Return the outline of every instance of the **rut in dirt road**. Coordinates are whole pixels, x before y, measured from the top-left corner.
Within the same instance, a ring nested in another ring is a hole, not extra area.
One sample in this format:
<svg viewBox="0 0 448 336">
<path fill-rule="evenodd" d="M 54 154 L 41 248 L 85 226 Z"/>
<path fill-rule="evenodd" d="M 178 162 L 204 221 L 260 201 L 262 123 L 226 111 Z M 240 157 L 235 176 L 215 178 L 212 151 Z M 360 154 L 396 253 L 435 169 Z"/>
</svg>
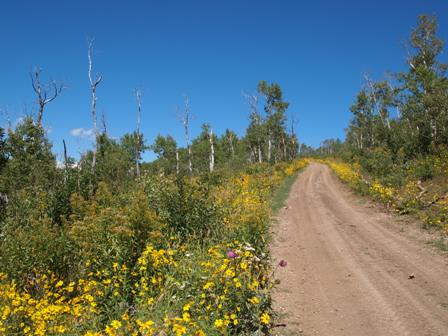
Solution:
<svg viewBox="0 0 448 336">
<path fill-rule="evenodd" d="M 353 195 L 343 186 L 326 165 L 311 163 L 296 180 L 287 201 L 287 208 L 281 211 L 275 229 L 275 237 L 272 249 L 274 258 L 288 260 L 288 267 L 277 272 L 280 283 L 274 294 L 274 307 L 280 315 L 280 322 L 287 326 L 274 328 L 274 334 L 287 334 L 304 330 L 303 335 L 340 335 L 349 336 L 388 335 L 401 336 L 448 335 L 448 259 L 429 248 L 424 244 L 411 238 L 404 232 L 399 232 L 395 217 L 358 203 Z"/>
</svg>

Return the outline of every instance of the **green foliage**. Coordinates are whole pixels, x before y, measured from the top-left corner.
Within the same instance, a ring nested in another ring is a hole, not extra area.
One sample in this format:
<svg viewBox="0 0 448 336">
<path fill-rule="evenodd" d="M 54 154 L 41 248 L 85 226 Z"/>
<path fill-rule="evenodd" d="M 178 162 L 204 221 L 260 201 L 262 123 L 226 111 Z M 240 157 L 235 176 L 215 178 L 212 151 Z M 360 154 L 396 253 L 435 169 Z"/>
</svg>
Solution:
<svg viewBox="0 0 448 336">
<path fill-rule="evenodd" d="M 209 184 L 199 180 L 192 180 L 184 178 L 178 178 L 165 185 L 165 187 L 160 189 L 154 186 L 147 186 L 146 190 L 154 192 L 157 188 L 156 195 L 149 194 L 149 199 L 158 199 L 152 205 L 174 235 L 185 238 L 194 236 L 200 239 L 215 237 L 220 230 L 220 224 L 223 222 L 221 213 L 214 203 L 210 194 L 210 189 Z M 153 183 L 152 180 L 147 183 Z"/>
<path fill-rule="evenodd" d="M 275 193 L 271 205 L 273 212 L 277 212 L 278 211 L 285 205 L 285 201 L 286 201 L 289 195 L 291 189 L 299 173 L 300 172 L 296 172 L 295 174 L 285 177 L 285 178 Z"/>
<path fill-rule="evenodd" d="M 0 127 L 0 173 L 2 172 L 8 161 L 8 153 L 7 142 L 5 138 L 5 133 L 4 129 Z"/>
<path fill-rule="evenodd" d="M 158 135 L 155 140 L 151 148 L 157 156 L 158 158 L 157 162 L 157 166 L 161 168 L 158 168 L 166 173 L 164 174 L 175 174 L 176 170 L 177 163 L 176 158 L 177 144 L 174 138 L 170 136 L 165 137 L 160 135 Z"/>
<path fill-rule="evenodd" d="M 38 186 L 45 188 L 49 187 L 56 173 L 56 160 L 51 150 L 51 146 L 46 136 L 43 127 L 35 124 L 29 116 L 17 125 L 16 130 L 9 130 L 7 140 L 2 144 L 8 158 L 6 162 L 2 159 L 4 166 L 0 181 L 2 190 L 11 195 L 25 187 Z"/>
<path fill-rule="evenodd" d="M 113 195 L 107 184 L 101 181 L 93 198 L 88 200 L 77 194 L 73 194 L 71 205 L 73 210 L 69 224 L 70 228 L 69 233 L 71 238 L 78 247 L 79 258 L 86 260 L 96 259 L 100 263 L 110 263 L 114 260 L 121 262 L 134 262 L 141 252 L 147 241 L 157 242 L 161 238 L 164 225 L 154 211 L 149 208 L 147 198 L 143 190 L 137 190 L 122 197 Z"/>
<path fill-rule="evenodd" d="M 418 180 L 425 181 L 433 178 L 435 174 L 435 170 L 434 163 L 431 157 L 424 157 L 418 160 L 413 172 L 415 176 Z"/>
<path fill-rule="evenodd" d="M 26 283 L 28 279 L 38 274 L 43 274 L 49 270 L 63 276 L 69 276 L 75 269 L 75 260 L 72 253 L 74 246 L 64 231 L 52 225 L 49 218 L 36 219 L 29 220 L 27 226 L 16 226 L 18 224 L 7 219 L 1 228 L 0 249 L 0 269 L 12 278 L 22 283 Z"/>
<path fill-rule="evenodd" d="M 378 147 L 368 151 L 365 151 L 363 156 L 360 159 L 361 166 L 366 170 L 366 172 L 374 176 L 386 176 L 390 174 L 393 167 L 393 156 L 386 148 Z"/>
<path fill-rule="evenodd" d="M 210 136 L 211 126 L 208 124 L 203 124 L 201 127 L 201 132 L 198 137 L 194 139 L 191 146 L 193 155 L 194 168 L 197 172 L 201 173 L 205 173 L 209 171 L 209 163 L 211 152 L 210 140 Z M 215 156 L 215 162 L 217 163 L 221 161 L 221 157 L 216 156 L 220 152 L 216 149 Z M 218 146 L 218 140 L 216 136 L 217 135 L 213 135 L 213 140 L 215 148 Z"/>
</svg>

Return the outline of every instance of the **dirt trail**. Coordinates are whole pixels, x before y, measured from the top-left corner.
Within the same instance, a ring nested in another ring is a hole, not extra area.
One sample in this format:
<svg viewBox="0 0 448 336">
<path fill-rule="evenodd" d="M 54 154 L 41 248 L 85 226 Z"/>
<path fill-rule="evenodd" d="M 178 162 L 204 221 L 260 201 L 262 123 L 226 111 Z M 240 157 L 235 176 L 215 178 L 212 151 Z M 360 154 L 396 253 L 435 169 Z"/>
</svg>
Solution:
<svg viewBox="0 0 448 336">
<path fill-rule="evenodd" d="M 281 210 L 275 230 L 275 237 L 272 249 L 274 258 L 287 260 L 289 266 L 276 270 L 280 283 L 274 294 L 274 307 L 280 314 L 280 323 L 284 323 L 287 327 L 275 327 L 274 334 L 287 335 L 302 331 L 304 335 L 380 336 L 385 335 L 403 336 L 448 335 L 448 259 L 400 230 L 400 225 L 395 217 L 360 203 L 334 175 L 326 165 L 312 163 L 296 180 L 287 202 L 287 209 Z"/>
</svg>

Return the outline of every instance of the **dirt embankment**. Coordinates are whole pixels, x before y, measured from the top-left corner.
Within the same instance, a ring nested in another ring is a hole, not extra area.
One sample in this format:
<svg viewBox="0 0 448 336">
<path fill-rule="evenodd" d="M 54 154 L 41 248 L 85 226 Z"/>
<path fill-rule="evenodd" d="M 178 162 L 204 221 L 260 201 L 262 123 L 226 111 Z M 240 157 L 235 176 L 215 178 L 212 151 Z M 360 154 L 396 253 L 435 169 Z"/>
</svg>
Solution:
<svg viewBox="0 0 448 336">
<path fill-rule="evenodd" d="M 387 335 L 401 336 L 448 335 L 448 259 L 412 237 L 397 222 L 395 217 L 363 204 L 340 183 L 327 166 L 313 163 L 297 179 L 287 201 L 287 209 L 281 210 L 274 233 L 273 255 L 277 260 L 284 259 L 288 261 L 288 266 L 277 271 L 277 276 L 281 282 L 274 294 L 274 307 L 280 314 L 280 322 L 287 326 L 274 328 L 274 333 L 286 335 L 303 331 L 304 335 L 352 336 Z"/>
</svg>

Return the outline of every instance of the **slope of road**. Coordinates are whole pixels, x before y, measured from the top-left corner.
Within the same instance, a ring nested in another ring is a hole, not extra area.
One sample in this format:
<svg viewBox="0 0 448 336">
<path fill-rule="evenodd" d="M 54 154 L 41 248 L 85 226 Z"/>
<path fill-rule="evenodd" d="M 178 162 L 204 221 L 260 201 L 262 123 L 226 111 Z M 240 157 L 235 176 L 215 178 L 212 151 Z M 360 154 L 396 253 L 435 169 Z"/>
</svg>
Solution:
<svg viewBox="0 0 448 336">
<path fill-rule="evenodd" d="M 272 252 L 275 260 L 286 259 L 289 266 L 277 270 L 275 276 L 281 281 L 273 295 L 274 306 L 280 317 L 279 325 L 274 330 L 274 334 L 288 335 L 303 331 L 304 335 L 380 336 L 385 335 L 403 336 L 448 335 L 448 259 L 400 231 L 394 217 L 362 204 L 343 186 L 326 165 L 313 163 L 296 179 L 287 202 L 287 208 L 281 210 L 275 230 Z"/>
</svg>

